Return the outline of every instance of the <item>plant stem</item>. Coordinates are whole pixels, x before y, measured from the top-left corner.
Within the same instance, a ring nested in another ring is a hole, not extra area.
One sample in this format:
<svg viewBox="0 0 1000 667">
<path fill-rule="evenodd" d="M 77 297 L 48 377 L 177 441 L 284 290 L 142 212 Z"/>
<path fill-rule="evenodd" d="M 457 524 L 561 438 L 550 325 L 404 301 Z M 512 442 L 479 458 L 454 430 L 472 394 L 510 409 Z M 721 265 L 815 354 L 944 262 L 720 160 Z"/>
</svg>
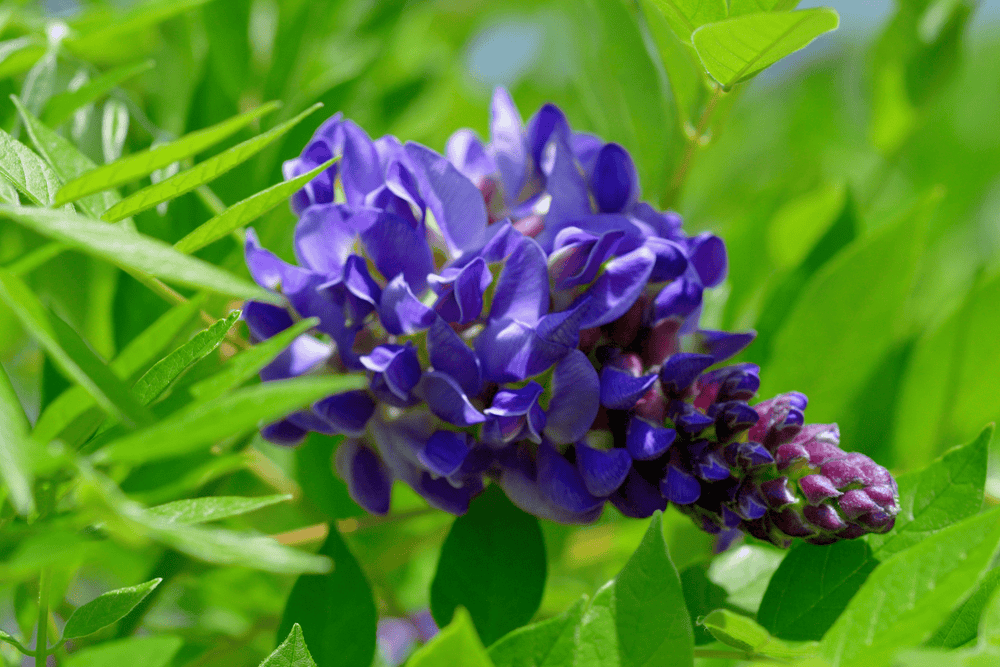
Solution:
<svg viewBox="0 0 1000 667">
<path fill-rule="evenodd" d="M 39 582 L 39 607 L 36 636 L 35 663 L 36 667 L 45 667 L 48 653 L 49 600 L 51 591 L 51 570 L 46 568 L 41 571 Z"/>
<path fill-rule="evenodd" d="M 694 648 L 694 657 L 709 658 L 734 659 L 748 661 L 779 662 L 779 660 L 766 656 L 740 651 L 735 651 L 708 649 L 702 649 Z"/>
<path fill-rule="evenodd" d="M 710 121 L 719 101 L 725 93 L 721 86 L 716 85 L 699 119 L 698 124 L 693 134 L 688 137 L 680 163 L 670 182 L 666 196 L 665 205 L 670 206 L 674 204 L 682 189 L 690 169 L 696 148 L 700 145 L 706 134 Z"/>
</svg>

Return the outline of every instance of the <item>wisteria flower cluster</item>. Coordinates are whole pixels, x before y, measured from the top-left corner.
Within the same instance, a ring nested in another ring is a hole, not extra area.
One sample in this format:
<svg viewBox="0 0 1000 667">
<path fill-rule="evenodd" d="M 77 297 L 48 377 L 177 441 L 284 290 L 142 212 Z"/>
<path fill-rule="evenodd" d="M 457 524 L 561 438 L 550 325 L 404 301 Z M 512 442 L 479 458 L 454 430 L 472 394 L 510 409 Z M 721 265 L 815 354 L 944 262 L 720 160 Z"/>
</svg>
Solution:
<svg viewBox="0 0 1000 667">
<path fill-rule="evenodd" d="M 637 170 L 624 147 L 572 129 L 559 107 L 545 104 L 525 125 L 507 92 L 500 88 L 493 96 L 489 144 L 463 129 L 448 141 L 446 156 L 388 135 L 372 141 L 358 125 L 338 115 L 323 123 L 299 157 L 284 164 L 289 179 L 339 156 L 339 160 L 294 196 L 296 265 L 286 264 L 260 245 L 253 231 L 247 233 L 246 260 L 256 282 L 285 296 L 287 308 L 251 301 L 243 313 L 255 340 L 264 340 L 306 316 L 320 319 L 314 332 L 301 336 L 260 375 L 266 381 L 314 373 L 364 371 L 370 379 L 368 390 L 332 395 L 263 429 L 264 437 L 278 444 L 297 445 L 310 431 L 347 436 L 337 451 L 337 466 L 354 499 L 371 513 L 386 513 L 394 480 L 407 483 L 435 507 L 460 515 L 489 482 L 500 486 L 514 503 L 537 516 L 568 524 L 596 521 L 608 501 L 626 516 L 645 517 L 673 503 L 708 532 L 730 534 L 738 529 L 783 546 L 796 537 L 819 543 L 890 530 L 899 507 L 896 483 L 887 471 L 862 454 L 842 452 L 836 425 L 805 425 L 806 396 L 793 392 L 750 406 L 759 386 L 759 368 L 750 364 L 722 365 L 748 345 L 755 335 L 699 329 L 703 291 L 723 282 L 727 269 L 726 245 L 714 234 L 685 235 L 679 216 L 642 202 Z"/>
</svg>

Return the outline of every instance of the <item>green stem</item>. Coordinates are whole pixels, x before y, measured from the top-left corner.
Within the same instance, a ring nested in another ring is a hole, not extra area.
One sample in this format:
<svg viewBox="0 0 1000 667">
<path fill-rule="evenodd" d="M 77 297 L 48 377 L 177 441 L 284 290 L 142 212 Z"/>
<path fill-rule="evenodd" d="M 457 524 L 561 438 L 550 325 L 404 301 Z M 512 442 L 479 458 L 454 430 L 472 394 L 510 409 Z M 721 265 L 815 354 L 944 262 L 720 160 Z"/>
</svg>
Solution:
<svg viewBox="0 0 1000 667">
<path fill-rule="evenodd" d="M 673 207 L 681 191 L 685 182 L 693 161 L 695 151 L 705 137 L 713 114 L 722 96 L 726 94 L 721 86 L 716 85 L 713 92 L 700 117 L 695 131 L 687 140 L 681 161 L 668 187 L 665 204 Z"/>
<path fill-rule="evenodd" d="M 49 599 L 51 592 L 51 571 L 46 568 L 41 571 L 39 582 L 39 607 L 36 637 L 35 662 L 36 667 L 45 667 L 48 654 Z"/>
<path fill-rule="evenodd" d="M 27 647 L 23 645 L 18 641 L 14 638 L 8 635 L 0 635 L 0 640 L 14 646 L 17 650 L 26 655 L 33 655 L 33 651 Z"/>
</svg>

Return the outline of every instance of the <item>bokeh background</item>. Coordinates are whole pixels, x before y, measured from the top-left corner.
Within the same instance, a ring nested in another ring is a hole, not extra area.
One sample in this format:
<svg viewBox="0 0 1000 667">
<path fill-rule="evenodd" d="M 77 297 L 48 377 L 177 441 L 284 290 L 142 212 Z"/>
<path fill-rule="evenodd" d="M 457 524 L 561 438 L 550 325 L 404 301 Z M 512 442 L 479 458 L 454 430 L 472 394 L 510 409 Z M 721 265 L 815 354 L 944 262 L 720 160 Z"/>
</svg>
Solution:
<svg viewBox="0 0 1000 667">
<path fill-rule="evenodd" d="M 98 163 L 225 119 L 271 99 L 285 102 L 255 130 L 270 128 L 319 100 L 326 106 L 261 154 L 211 185 L 213 194 L 229 205 L 281 179 L 280 162 L 296 155 L 322 119 L 340 109 L 374 136 L 389 133 L 442 150 L 451 131 L 468 126 L 487 137 L 489 99 L 494 86 L 508 86 L 526 118 L 547 100 L 561 105 L 574 127 L 622 143 L 637 159 L 645 199 L 681 212 L 689 233 L 709 228 L 727 240 L 730 278 L 708 298 L 705 327 L 758 330 L 759 338 L 741 358 L 762 365 L 762 397 L 793 389 L 810 395 L 809 420 L 839 422 L 844 449 L 864 452 L 897 472 L 921 467 L 949 447 L 969 440 L 1000 415 L 1000 1 L 928 0 L 808 2 L 802 6 L 832 5 L 841 13 L 841 28 L 724 96 L 687 170 L 678 169 L 691 126 L 696 124 L 709 93 L 671 55 L 678 47 L 653 0 L 340 0 L 172 0 L 148 3 L 47 1 L 0 4 L 0 125 L 17 136 L 19 129 L 8 94 L 15 93 L 42 116 L 51 97 L 115 67 L 147 60 L 156 63 L 59 125 Z M 260 442 L 240 461 L 180 460 L 133 472 L 122 487 L 142 502 L 162 502 L 210 488 L 216 493 L 294 492 L 295 503 L 258 512 L 250 526 L 306 548 L 322 540 L 322 531 L 299 528 L 337 519 L 375 589 L 384 617 L 401 617 L 424 610 L 440 544 L 451 520 L 399 488 L 393 510 L 403 518 L 383 521 L 362 517 L 327 471 L 333 440 L 315 438 L 299 451 L 285 451 Z M 246 570 L 204 568 L 172 577 L 146 618 L 148 628 L 183 635 L 188 642 L 176 665 L 250 665 L 269 651 L 291 580 Z M 32 285 L 107 358 L 166 310 L 167 305 L 126 276 L 79 255 L 67 254 L 31 272 Z M 642 537 L 646 522 L 623 519 L 610 508 L 599 523 L 582 529 L 544 524 L 551 570 L 540 617 L 555 614 L 614 575 Z M 666 513 L 671 552 L 689 587 L 729 593 L 729 603 L 753 610 L 780 555 L 758 545 L 738 547 L 707 565 L 712 543 L 676 512 Z M 77 557 L 82 574 L 68 581 L 70 600 L 85 601 L 102 590 L 146 579 L 170 554 L 105 544 Z M 33 415 L 66 385 L 8 312 L 0 311 L 0 357 Z M 173 242 L 213 215 L 204 193 L 191 194 L 135 219 L 142 232 Z M 290 258 L 293 217 L 282 207 L 254 224 L 265 245 Z M 42 241 L 10 223 L 0 224 L 0 264 L 14 261 Z M 30 582 L 0 582 L 0 617 L 18 620 L 18 600 L 31 598 Z M 240 247 L 227 239 L 200 252 L 201 257 L 242 272 Z M 996 465 L 987 491 L 1000 497 Z M 66 33 L 58 52 L 45 41 Z M 217 315 L 237 304 L 212 303 Z"/>
</svg>

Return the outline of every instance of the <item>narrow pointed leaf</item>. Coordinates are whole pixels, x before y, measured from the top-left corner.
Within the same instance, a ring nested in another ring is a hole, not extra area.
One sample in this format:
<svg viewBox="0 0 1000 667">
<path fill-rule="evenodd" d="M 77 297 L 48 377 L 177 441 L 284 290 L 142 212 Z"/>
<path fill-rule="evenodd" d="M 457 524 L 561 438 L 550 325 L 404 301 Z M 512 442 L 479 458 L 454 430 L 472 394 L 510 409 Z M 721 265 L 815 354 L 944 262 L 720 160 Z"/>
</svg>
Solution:
<svg viewBox="0 0 1000 667">
<path fill-rule="evenodd" d="M 155 65 L 151 60 L 145 62 L 122 66 L 101 74 L 74 91 L 69 91 L 55 95 L 46 103 L 41 121 L 51 127 L 56 127 L 68 119 L 78 109 L 108 93 L 124 81 L 152 69 Z"/>
<path fill-rule="evenodd" d="M 553 618 L 516 629 L 506 635 L 489 647 L 489 655 L 496 667 L 559 667 L 572 664 L 576 646 L 575 639 L 575 632 L 587 607 L 588 600 L 585 596 L 561 614 Z"/>
<path fill-rule="evenodd" d="M 235 204 L 219 215 L 214 217 L 197 228 L 176 243 L 174 247 L 181 252 L 190 253 L 206 246 L 253 221 L 287 199 L 315 177 L 335 163 L 340 158 L 334 158 L 308 172 L 288 181 L 273 186 Z"/>
<path fill-rule="evenodd" d="M 407 667 L 437 667 L 446 665 L 450 667 L 494 667 L 476 631 L 469 614 L 464 608 L 459 608 L 455 613 L 453 621 L 439 632 L 431 641 L 417 650 L 406 663 Z"/>
<path fill-rule="evenodd" d="M 295 623 L 285 640 L 263 661 L 259 667 L 316 667 L 316 664 L 305 642 L 300 624 Z"/>
<path fill-rule="evenodd" d="M 289 595 L 277 636 L 282 636 L 287 629 L 297 624 L 302 626 L 302 634 L 318 664 L 328 667 L 347 667 L 371 664 L 376 648 L 377 612 L 371 589 L 358 562 L 333 524 L 320 552 L 336 564 L 332 572 L 320 575 L 304 575 L 296 581 Z"/>
<path fill-rule="evenodd" d="M 953 611 L 946 621 L 937 629 L 932 637 L 924 644 L 929 647 L 957 648 L 970 642 L 977 638 L 981 618 L 984 611 L 1000 587 L 1000 569 L 995 568 L 989 571 L 979 584 L 975 592 L 957 608 Z"/>
<path fill-rule="evenodd" d="M 322 106 L 321 102 L 317 103 L 292 119 L 225 151 L 165 180 L 149 186 L 131 195 L 105 212 L 103 219 L 110 221 L 117 221 L 182 195 L 218 177 L 244 162 L 290 130 L 307 116 Z"/>
<path fill-rule="evenodd" d="M 29 449 L 30 443 L 27 437 L 29 424 L 23 409 L 6 372 L 0 366 L 0 477 L 9 494 L 10 501 L 19 514 L 26 515 L 34 510 L 34 499 L 32 487 L 33 475 L 29 459 Z"/>
<path fill-rule="evenodd" d="M 241 497 L 213 496 L 201 498 L 184 499 L 149 508 L 146 513 L 154 517 L 170 523 L 185 525 L 197 524 L 215 521 L 252 512 L 259 509 L 290 500 L 292 495 L 272 495 L 259 497 Z"/>
<path fill-rule="evenodd" d="M 154 636 L 132 637 L 119 640 L 104 642 L 75 651 L 66 657 L 65 662 L 66 667 L 116 667 L 127 664 L 142 665 L 142 667 L 167 667 L 183 645 L 183 641 L 179 636 L 158 634 Z"/>
<path fill-rule="evenodd" d="M 161 579 L 154 580 L 135 586 L 110 591 L 76 609 L 67 621 L 63 633 L 63 639 L 71 639 L 89 635 L 123 618 L 151 592 L 159 585 Z"/>
<path fill-rule="evenodd" d="M 219 346 L 240 315 L 240 311 L 234 311 L 208 328 L 200 332 L 189 341 L 150 368 L 133 386 L 132 391 L 141 404 L 147 405 L 162 393 L 174 379 L 190 366 L 206 356 Z"/>
<path fill-rule="evenodd" d="M 34 204 L 41 206 L 52 206 L 59 184 L 58 177 L 40 157 L 23 144 L 0 129 L 0 173 Z"/>
<path fill-rule="evenodd" d="M 202 152 L 232 135 L 261 117 L 281 107 L 279 102 L 270 102 L 255 109 L 207 128 L 190 133 L 172 142 L 124 157 L 111 164 L 99 167 L 69 182 L 57 192 L 56 201 L 60 204 L 74 201 L 82 197 L 116 187 L 142 178 L 159 169 Z"/>
<path fill-rule="evenodd" d="M 508 632 L 528 622 L 537 610 L 541 602 L 546 576 L 546 562 L 543 536 L 537 519 L 513 505 L 495 485 L 472 501 L 468 513 L 455 519 L 441 550 L 441 555 L 431 587 L 430 609 L 439 627 L 448 624 L 459 605 L 467 609 L 484 643 L 491 644 Z"/>
<path fill-rule="evenodd" d="M 943 530 L 885 561 L 875 570 L 822 640 L 821 652 L 834 667 L 845 666 L 869 667 L 889 664 L 892 655 L 901 646 L 914 646 L 926 641 L 976 583 L 995 556 L 1000 535 L 1000 514 L 996 510 L 967 519 Z"/>
<path fill-rule="evenodd" d="M 124 384 L 90 348 L 71 327 L 45 308 L 22 280 L 0 268 L 0 299 L 10 307 L 25 328 L 44 348 L 64 373 L 85 388 L 90 395 L 106 410 L 121 417 L 130 424 L 140 425 L 151 422 L 151 416 L 134 398 Z"/>
<path fill-rule="evenodd" d="M 60 241 L 91 255 L 102 258 L 121 268 L 162 279 L 167 282 L 195 288 L 201 288 L 242 299 L 254 299 L 274 303 L 278 298 L 269 292 L 206 262 L 184 255 L 166 243 L 122 227 L 109 225 L 74 214 L 24 207 L 0 205 L 0 217 L 7 218 L 50 238 Z"/>
<path fill-rule="evenodd" d="M 692 41 L 707 71 L 727 90 L 737 83 L 750 78 L 777 61 L 806 46 L 819 36 L 839 27 L 839 16 L 832 8 L 817 8 L 791 12 L 772 12 L 749 14 L 705 25 L 694 31 Z"/>
<path fill-rule="evenodd" d="M 109 365 L 112 371 L 123 381 L 127 381 L 151 362 L 180 332 L 196 315 L 203 299 L 193 299 L 176 306 L 162 316 L 121 350 L 119 354 Z M 37 442 L 46 443 L 57 437 L 76 419 L 89 410 L 94 410 L 95 402 L 83 387 L 75 386 L 66 390 L 48 405 L 36 421 L 32 436 Z M 90 428 L 96 428 L 103 417 L 97 413 Z"/>
<path fill-rule="evenodd" d="M 713 636 L 721 642 L 743 651 L 772 658 L 785 659 L 813 655 L 816 651 L 818 642 L 790 643 L 771 636 L 768 631 L 750 618 L 726 609 L 717 609 L 708 614 L 701 622 Z"/>
<path fill-rule="evenodd" d="M 30 138 L 36 149 L 60 180 L 65 183 L 95 168 L 95 164 L 78 150 L 73 144 L 49 128 L 27 110 L 17 96 L 12 95 L 11 98 L 18 110 Z M 81 198 L 77 203 L 81 210 L 96 219 L 105 210 L 122 199 L 115 190 L 105 192 Z"/>
<path fill-rule="evenodd" d="M 992 424 L 985 428 L 975 440 L 963 446 L 954 448 L 922 470 L 909 472 L 899 477 L 900 509 L 894 529 L 885 535 L 869 535 L 868 540 L 875 557 L 884 560 L 893 554 L 918 544 L 934 533 L 956 522 L 979 512 L 983 505 L 987 472 L 989 445 L 994 429 Z"/>
<path fill-rule="evenodd" d="M 310 318 L 296 323 L 284 331 L 229 358 L 221 369 L 211 376 L 191 386 L 189 391 L 201 402 L 207 401 L 222 395 L 229 390 L 237 387 L 256 375 L 295 340 L 300 335 L 308 331 L 319 323 L 318 318 Z"/>
<path fill-rule="evenodd" d="M 140 463 L 184 454 L 201 448 L 217 440 L 234 436 L 307 406 L 328 395 L 363 388 L 368 384 L 363 376 L 346 375 L 330 377 L 305 377 L 265 383 L 233 391 L 216 400 L 187 407 L 152 426 L 109 443 L 97 453 L 98 459 L 105 461 Z"/>
</svg>

